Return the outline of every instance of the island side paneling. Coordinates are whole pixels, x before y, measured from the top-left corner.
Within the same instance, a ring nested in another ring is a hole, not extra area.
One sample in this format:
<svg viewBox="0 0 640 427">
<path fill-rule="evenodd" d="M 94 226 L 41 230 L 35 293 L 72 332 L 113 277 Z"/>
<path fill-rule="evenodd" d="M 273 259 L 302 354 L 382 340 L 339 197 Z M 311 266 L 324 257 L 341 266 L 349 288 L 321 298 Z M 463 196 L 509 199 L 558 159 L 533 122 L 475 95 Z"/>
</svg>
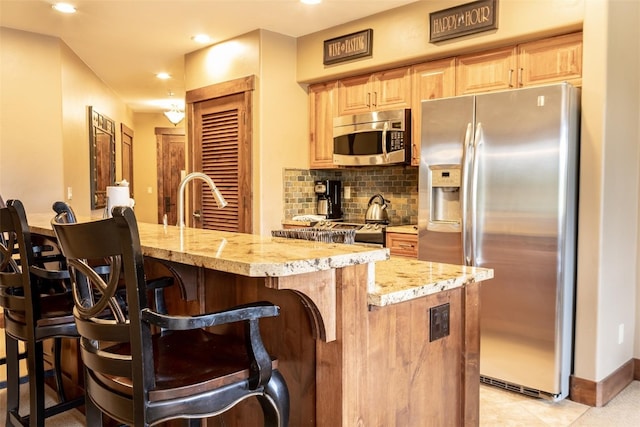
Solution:
<svg viewBox="0 0 640 427">
<path fill-rule="evenodd" d="M 280 317 L 260 321 L 266 348 L 279 359 L 279 367 L 288 383 L 291 399 L 291 426 L 349 426 L 358 425 L 375 426 L 404 425 L 477 425 L 478 411 L 477 351 L 479 344 L 473 335 L 478 326 L 472 302 L 470 312 L 464 315 L 469 301 L 477 293 L 478 283 L 389 306 L 370 308 L 367 304 L 366 280 L 368 272 L 366 264 L 339 269 L 336 273 L 337 301 L 337 340 L 326 343 L 314 338 L 309 314 L 299 295 L 292 291 L 271 289 L 265 286 L 265 279 L 245 277 L 203 269 L 200 274 L 202 286 L 198 292 L 204 302 L 203 309 L 207 311 L 223 309 L 240 303 L 267 300 L 281 306 Z M 232 410 L 208 422 L 214 426 L 223 421 L 225 425 L 246 427 L 263 426 L 261 412 L 254 399 L 242 403 Z M 447 303 L 450 307 L 449 336 L 429 342 L 430 308 Z"/>
</svg>

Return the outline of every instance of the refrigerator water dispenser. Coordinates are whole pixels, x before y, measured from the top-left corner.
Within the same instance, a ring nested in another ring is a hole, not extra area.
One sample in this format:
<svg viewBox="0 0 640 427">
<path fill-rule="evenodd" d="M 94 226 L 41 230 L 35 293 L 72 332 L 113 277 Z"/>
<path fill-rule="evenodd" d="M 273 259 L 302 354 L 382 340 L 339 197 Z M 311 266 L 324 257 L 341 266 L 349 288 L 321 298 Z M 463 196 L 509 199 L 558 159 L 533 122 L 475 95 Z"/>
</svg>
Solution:
<svg viewBox="0 0 640 427">
<path fill-rule="evenodd" d="M 445 226 L 459 226 L 461 221 L 461 205 L 460 196 L 461 170 L 459 165 L 451 166 L 439 166 L 430 166 L 431 182 L 430 225 L 432 229 L 438 228 L 438 225 Z"/>
</svg>

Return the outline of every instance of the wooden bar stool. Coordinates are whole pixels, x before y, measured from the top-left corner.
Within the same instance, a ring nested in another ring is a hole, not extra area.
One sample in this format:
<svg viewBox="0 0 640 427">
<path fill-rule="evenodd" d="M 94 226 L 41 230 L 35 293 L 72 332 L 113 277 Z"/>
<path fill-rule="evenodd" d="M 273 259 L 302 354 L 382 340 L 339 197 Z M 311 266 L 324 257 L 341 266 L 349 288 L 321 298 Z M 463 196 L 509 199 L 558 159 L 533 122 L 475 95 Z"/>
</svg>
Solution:
<svg viewBox="0 0 640 427">
<path fill-rule="evenodd" d="M 5 208 L 0 208 L 0 233 L 3 237 L 0 241 L 0 306 L 4 308 L 7 369 L 7 426 L 44 426 L 45 418 L 81 405 L 83 401 L 82 397 L 67 401 L 62 392 L 62 380 L 59 363 L 54 361 L 56 371 L 60 402 L 50 407 L 45 407 L 44 395 L 45 381 L 43 341 L 47 339 L 64 337 L 75 338 L 79 337 L 72 314 L 73 300 L 70 291 L 56 292 L 66 286 L 60 283 L 69 277 L 67 271 L 48 271 L 43 265 L 53 262 L 54 258 L 47 255 L 45 250 L 38 256 L 48 256 L 38 262 L 36 256 L 23 205 L 19 200 L 10 200 Z M 25 342 L 27 357 L 29 392 L 29 414 L 21 416 L 19 412 L 19 341 Z M 54 349 L 54 359 L 60 356 Z"/>
<path fill-rule="evenodd" d="M 112 218 L 83 223 L 65 224 L 54 220 L 52 224 L 62 251 L 68 262 L 74 294 L 76 320 L 81 337 L 80 346 L 85 369 L 87 426 L 100 426 L 104 414 L 124 424 L 135 426 L 148 426 L 172 419 L 187 418 L 191 425 L 198 425 L 200 419 L 221 414 L 241 401 L 256 396 L 262 408 L 265 425 L 283 427 L 288 426 L 289 398 L 286 383 L 277 368 L 277 360 L 269 355 L 263 345 L 259 329 L 259 318 L 279 315 L 279 308 L 266 301 L 235 307 L 224 311 L 192 316 L 162 314 L 149 307 L 137 222 L 131 208 L 115 207 Z M 240 336 L 213 333 L 203 329 L 233 323 L 243 326 L 244 334 Z M 111 272 L 106 278 L 94 271 L 92 261 L 107 259 Z M 124 308 L 115 297 L 122 279 L 125 283 L 127 304 Z M 155 325 L 162 332 L 152 333 Z M 102 316 L 105 311 L 109 312 L 109 318 Z"/>
</svg>

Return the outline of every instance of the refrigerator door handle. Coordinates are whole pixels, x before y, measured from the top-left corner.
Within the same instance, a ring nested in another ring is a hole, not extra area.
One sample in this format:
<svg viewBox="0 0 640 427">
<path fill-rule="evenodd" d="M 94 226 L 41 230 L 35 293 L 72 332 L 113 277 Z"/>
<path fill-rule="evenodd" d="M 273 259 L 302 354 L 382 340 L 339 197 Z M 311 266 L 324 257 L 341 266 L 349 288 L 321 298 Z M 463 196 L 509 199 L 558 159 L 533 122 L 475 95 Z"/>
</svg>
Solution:
<svg viewBox="0 0 640 427">
<path fill-rule="evenodd" d="M 478 165 L 480 154 L 479 152 L 483 141 L 482 123 L 478 122 L 477 124 L 473 142 L 473 154 L 471 170 L 471 182 L 469 194 L 470 216 L 470 222 L 468 226 L 470 246 L 468 265 L 477 266 L 477 244 L 476 240 L 477 232 L 477 207 L 478 171 Z"/>
<path fill-rule="evenodd" d="M 466 265 L 470 265 L 470 258 L 471 252 L 469 232 L 469 226 L 468 221 L 470 213 L 469 208 L 469 188 L 470 183 L 469 181 L 473 148 L 473 143 L 472 136 L 473 128 L 472 123 L 468 123 L 466 130 L 463 147 L 462 162 L 462 169 L 461 202 L 462 204 L 461 209 L 462 241 L 463 261 Z"/>
</svg>

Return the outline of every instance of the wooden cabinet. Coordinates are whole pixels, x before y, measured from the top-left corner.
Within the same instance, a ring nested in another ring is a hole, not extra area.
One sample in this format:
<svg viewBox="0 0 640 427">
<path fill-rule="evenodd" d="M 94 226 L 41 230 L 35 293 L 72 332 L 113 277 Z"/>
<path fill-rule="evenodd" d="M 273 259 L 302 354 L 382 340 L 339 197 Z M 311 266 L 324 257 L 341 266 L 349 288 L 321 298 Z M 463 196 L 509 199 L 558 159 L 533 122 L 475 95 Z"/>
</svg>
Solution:
<svg viewBox="0 0 640 427">
<path fill-rule="evenodd" d="M 517 67 L 517 62 L 516 47 L 509 47 L 468 55 L 464 55 L 457 58 L 456 67 L 456 94 L 461 95 L 507 89 L 514 87 L 516 77 L 514 73 Z"/>
<path fill-rule="evenodd" d="M 326 83 L 316 84 L 309 86 L 310 140 L 310 169 L 333 168 L 333 118 L 335 115 L 335 95 L 337 83 L 334 81 Z"/>
<path fill-rule="evenodd" d="M 527 86 L 543 84 L 559 81 L 567 81 L 576 86 L 581 86 L 582 66 L 582 33 L 575 33 L 521 44 L 518 49 L 519 81 L 519 86 Z"/>
<path fill-rule="evenodd" d="M 410 68 L 404 67 L 372 74 L 342 79 L 338 83 L 338 115 L 356 114 L 365 112 L 398 108 L 409 108 L 411 101 L 411 87 Z"/>
<path fill-rule="evenodd" d="M 464 55 L 457 58 L 456 69 L 456 93 L 460 95 L 545 84 L 562 81 L 567 81 L 577 86 L 581 86 L 582 64 L 582 33 L 572 33 L 517 45 L 512 47 L 502 48 L 476 54 Z"/>
<path fill-rule="evenodd" d="M 418 243 L 417 234 L 406 233 L 386 232 L 386 247 L 388 247 L 391 255 L 410 257 L 417 258 L 418 254 Z"/>
<path fill-rule="evenodd" d="M 421 64 L 413 66 L 411 71 L 412 79 L 411 83 L 412 87 L 412 145 L 411 164 L 415 166 L 419 166 L 420 158 L 421 108 L 421 101 L 426 100 L 455 96 L 455 57 Z"/>
<path fill-rule="evenodd" d="M 420 162 L 421 100 L 493 91 L 565 81 L 581 87 L 582 63 L 582 33 L 578 32 L 476 53 L 363 75 L 309 86 L 310 110 L 310 165 L 312 169 L 333 168 L 333 116 L 364 113 L 371 111 L 404 108 L 412 108 L 412 165 L 418 166 Z"/>
</svg>

